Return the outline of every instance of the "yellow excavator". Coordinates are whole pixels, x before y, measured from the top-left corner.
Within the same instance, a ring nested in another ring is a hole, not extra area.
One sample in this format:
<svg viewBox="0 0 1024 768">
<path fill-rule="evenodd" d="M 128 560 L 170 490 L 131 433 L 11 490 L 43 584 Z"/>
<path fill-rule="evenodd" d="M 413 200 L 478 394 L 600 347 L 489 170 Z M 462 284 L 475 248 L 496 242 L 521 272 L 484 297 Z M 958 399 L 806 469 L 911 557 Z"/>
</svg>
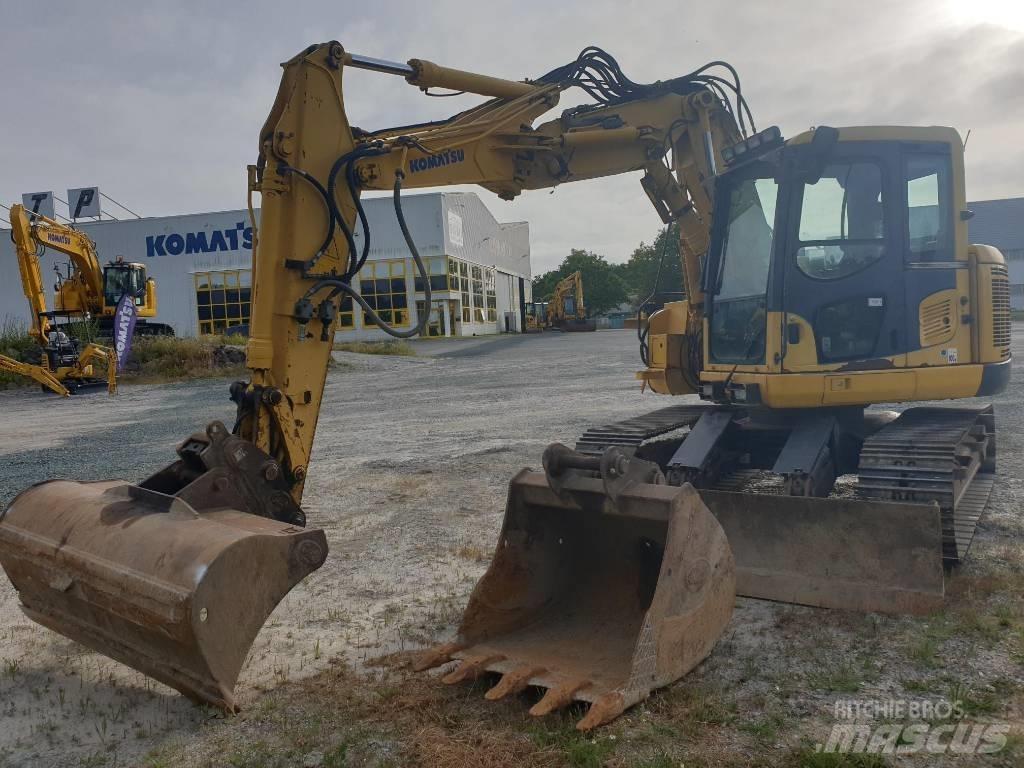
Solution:
<svg viewBox="0 0 1024 768">
<path fill-rule="evenodd" d="M 31 334 L 39 343 L 42 350 L 41 365 L 33 365 L 0 356 L 0 368 L 32 378 L 45 388 L 66 396 L 84 387 L 105 384 L 114 392 L 116 377 L 113 349 L 93 343 L 83 344 L 71 332 L 74 322 L 94 322 L 100 336 L 113 336 L 116 310 L 123 296 L 128 295 L 135 307 L 135 314 L 142 318 L 155 317 L 157 309 L 155 280 L 146 277 L 145 265 L 116 260 L 102 266 L 94 243 L 83 231 L 28 210 L 18 203 L 10 209 L 11 231 L 24 292 L 29 304 L 32 321 Z M 69 264 L 66 273 L 57 268 L 54 309 L 48 310 L 39 256 L 46 248 L 68 256 Z M 134 326 L 136 334 L 174 334 L 169 325 L 141 321 Z M 98 362 L 106 363 L 106 380 L 95 377 L 94 365 Z"/>
<path fill-rule="evenodd" d="M 543 332 L 546 326 L 548 301 L 533 301 L 526 304 L 526 320 L 525 333 L 539 333 Z"/>
<path fill-rule="evenodd" d="M 734 71 L 719 63 L 649 85 L 630 81 L 610 55 L 595 47 L 537 79 L 514 81 L 460 71 L 415 58 L 404 64 L 359 56 L 332 42 L 311 46 L 286 63 L 276 101 L 259 135 L 259 161 L 249 169 L 249 191 L 262 194 L 262 215 L 254 245 L 254 298 L 247 353 L 248 380 L 232 386 L 235 413 L 184 440 L 176 461 L 140 483 L 48 481 L 21 492 L 0 519 L 0 560 L 31 618 L 203 701 L 232 711 L 234 683 L 256 633 L 281 596 L 326 560 L 327 537 L 307 523 L 300 505 L 341 301 L 350 299 L 394 337 L 420 332 L 389 329 L 355 287 L 373 237 L 359 198 L 364 190 L 392 190 L 397 219 L 429 297 L 429 280 L 403 217 L 403 188 L 476 183 L 507 199 L 527 190 L 633 171 L 664 222 L 679 224 L 686 296 L 650 317 L 640 379 L 659 394 L 696 396 L 648 415 L 590 429 L 573 448 L 553 444 L 543 455 L 543 471 L 522 470 L 510 483 L 506 513 L 492 562 L 474 590 L 453 641 L 419 656 L 419 668 L 455 663 L 446 683 L 500 673 L 489 700 L 536 685 L 548 690 L 530 712 L 540 715 L 579 699 L 592 704 L 578 727 L 593 728 L 691 669 L 710 652 L 732 614 L 735 595 L 870 611 L 928 611 L 943 599 L 943 568 L 962 560 L 992 484 L 996 445 L 991 406 L 911 407 L 898 414 L 870 404 L 989 396 L 1004 389 L 1011 369 L 1007 272 L 998 250 L 967 242 L 962 141 L 953 129 L 936 127 L 819 127 L 784 141 L 777 128 L 756 131 Z M 343 75 L 353 68 L 402 77 L 415 87 L 481 94 L 486 100 L 445 120 L 371 131 L 352 127 L 345 109 Z M 569 87 L 583 89 L 593 101 L 535 125 Z"/>
<path fill-rule="evenodd" d="M 552 329 L 569 332 L 580 331 L 596 331 L 596 320 L 587 317 L 584 301 L 582 275 L 581 271 L 576 271 L 560 281 L 556 285 L 547 308 L 547 325 Z"/>
</svg>

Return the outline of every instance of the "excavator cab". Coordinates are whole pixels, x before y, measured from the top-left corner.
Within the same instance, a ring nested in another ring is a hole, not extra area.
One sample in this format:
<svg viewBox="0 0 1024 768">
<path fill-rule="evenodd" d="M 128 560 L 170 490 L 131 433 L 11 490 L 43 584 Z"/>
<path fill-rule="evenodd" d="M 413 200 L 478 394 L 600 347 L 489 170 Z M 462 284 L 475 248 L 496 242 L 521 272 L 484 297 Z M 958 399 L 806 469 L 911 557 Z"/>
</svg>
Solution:
<svg viewBox="0 0 1024 768">
<path fill-rule="evenodd" d="M 147 280 L 145 267 L 141 264 L 125 262 L 120 258 L 106 265 L 103 270 L 103 285 L 104 307 L 115 308 L 123 296 L 129 295 L 137 306 L 145 305 L 146 301 Z"/>
</svg>

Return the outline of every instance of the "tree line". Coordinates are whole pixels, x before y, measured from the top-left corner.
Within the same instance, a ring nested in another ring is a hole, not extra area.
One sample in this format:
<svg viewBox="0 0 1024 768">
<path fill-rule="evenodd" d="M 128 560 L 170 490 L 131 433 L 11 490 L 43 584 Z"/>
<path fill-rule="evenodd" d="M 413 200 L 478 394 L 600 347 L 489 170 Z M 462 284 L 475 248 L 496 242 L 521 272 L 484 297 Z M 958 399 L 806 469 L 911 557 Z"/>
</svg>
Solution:
<svg viewBox="0 0 1024 768">
<path fill-rule="evenodd" d="M 660 304 L 680 297 L 669 293 L 682 291 L 682 272 L 680 256 L 678 227 L 673 224 L 668 230 L 662 229 L 651 244 L 641 242 L 625 263 L 611 263 L 602 255 L 585 249 L 572 249 L 557 268 L 533 278 L 533 296 L 535 301 L 549 300 L 557 283 L 577 270 L 582 273 L 585 303 L 589 315 L 600 314 L 625 304 L 635 308 L 655 290 L 655 280 L 664 250 L 664 259 L 658 287 L 660 295 L 654 303 Z"/>
</svg>

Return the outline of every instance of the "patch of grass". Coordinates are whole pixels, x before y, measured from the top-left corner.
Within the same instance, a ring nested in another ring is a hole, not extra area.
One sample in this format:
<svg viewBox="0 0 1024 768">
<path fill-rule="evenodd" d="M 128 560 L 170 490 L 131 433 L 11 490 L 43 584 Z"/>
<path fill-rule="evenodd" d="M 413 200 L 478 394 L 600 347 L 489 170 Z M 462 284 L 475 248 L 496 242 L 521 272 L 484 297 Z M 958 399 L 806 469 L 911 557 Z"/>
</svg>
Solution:
<svg viewBox="0 0 1024 768">
<path fill-rule="evenodd" d="M 134 339 L 130 359 L 122 378 L 133 378 L 144 381 L 169 381 L 218 375 L 234 375 L 244 371 L 244 356 L 238 348 L 245 341 L 243 336 L 222 337 L 218 336 L 189 338 L 165 336 L 153 336 Z"/>
<path fill-rule="evenodd" d="M 750 734 L 759 742 L 764 745 L 772 745 L 777 741 L 780 731 L 785 724 L 785 719 L 777 713 L 772 713 L 758 719 L 740 724 L 739 729 Z"/>
<path fill-rule="evenodd" d="M 957 612 L 954 617 L 957 624 L 957 634 L 972 636 L 990 647 L 996 644 L 1004 634 L 1004 627 L 1000 625 L 1000 621 L 993 615 L 989 615 L 979 612 L 974 606 L 968 606 Z"/>
<path fill-rule="evenodd" d="M 488 562 L 491 558 L 489 551 L 479 546 L 466 544 L 459 547 L 456 551 L 456 555 L 460 558 L 474 562 L 481 563 Z"/>
<path fill-rule="evenodd" d="M 1010 658 L 1020 665 L 1024 667 L 1024 627 L 1020 627 L 1010 639 Z"/>
<path fill-rule="evenodd" d="M 575 768 L 600 768 L 604 765 L 606 758 L 610 756 L 614 750 L 614 743 L 607 740 L 592 739 L 594 740 L 580 740 L 568 746 L 564 751 L 569 764 Z"/>
<path fill-rule="evenodd" d="M 945 684 L 938 680 L 933 678 L 926 678 L 922 680 L 908 679 L 904 679 L 899 682 L 907 693 L 926 693 L 933 694 L 942 692 L 945 688 Z"/>
<path fill-rule="evenodd" d="M 1007 758 L 1024 758 L 1024 732 L 1020 731 L 1011 731 L 1006 737 L 1006 743 L 1001 751 Z"/>
<path fill-rule="evenodd" d="M 616 749 L 615 736 L 610 737 L 600 732 L 596 735 L 581 733 L 574 728 L 572 721 L 563 717 L 558 719 L 550 725 L 542 724 L 530 729 L 530 737 L 534 744 L 545 750 L 560 753 L 568 765 L 578 768 L 601 768 Z"/>
<path fill-rule="evenodd" d="M 931 667 L 935 667 L 939 665 L 938 653 L 940 647 L 934 638 L 925 636 L 912 643 L 908 649 L 908 654 L 911 660 L 922 666 Z"/>
<path fill-rule="evenodd" d="M 662 753 L 651 758 L 646 758 L 634 761 L 629 764 L 631 768 L 678 768 L 679 762 L 674 760 L 666 754 Z"/>
<path fill-rule="evenodd" d="M 334 350 L 361 354 L 403 356 L 416 356 L 416 350 L 411 344 L 403 340 L 390 340 L 388 341 L 354 342 L 336 342 L 333 346 Z"/>
<path fill-rule="evenodd" d="M 322 768 L 345 768 L 348 764 L 348 757 L 349 745 L 347 741 L 340 745 L 326 752 L 323 757 Z"/>
<path fill-rule="evenodd" d="M 109 755 L 102 752 L 94 752 L 79 759 L 78 764 L 79 768 L 101 768 L 109 764 Z"/>
<path fill-rule="evenodd" d="M 266 743 L 261 740 L 243 745 L 225 756 L 226 763 L 234 768 L 269 768 L 285 764 L 277 757 Z"/>
<path fill-rule="evenodd" d="M 884 768 L 891 764 L 879 755 L 852 753 L 815 752 L 812 748 L 805 748 L 791 753 L 782 765 L 794 768 Z"/>
<path fill-rule="evenodd" d="M 828 692 L 847 693 L 857 692 L 861 687 L 864 681 L 865 674 L 853 664 L 846 662 L 834 666 L 822 665 L 822 669 L 808 675 L 807 680 L 809 686 L 815 689 Z"/>
<path fill-rule="evenodd" d="M 728 725 L 736 719 L 737 705 L 736 700 L 723 691 L 703 686 L 684 689 L 683 696 L 685 710 L 686 726 L 690 731 L 697 730 L 702 726 L 713 725 Z"/>
<path fill-rule="evenodd" d="M 16 319 L 7 314 L 0 326 L 0 354 L 20 362 L 38 364 L 41 358 L 41 353 L 39 347 L 34 338 L 29 335 L 27 327 Z M 11 373 L 0 371 L 0 386 L 11 384 L 19 385 L 34 384 L 33 380 Z"/>
<path fill-rule="evenodd" d="M 950 686 L 947 696 L 948 700 L 966 716 L 990 715 L 999 709 L 999 699 L 994 691 L 976 691 L 961 682 L 955 682 Z"/>
</svg>

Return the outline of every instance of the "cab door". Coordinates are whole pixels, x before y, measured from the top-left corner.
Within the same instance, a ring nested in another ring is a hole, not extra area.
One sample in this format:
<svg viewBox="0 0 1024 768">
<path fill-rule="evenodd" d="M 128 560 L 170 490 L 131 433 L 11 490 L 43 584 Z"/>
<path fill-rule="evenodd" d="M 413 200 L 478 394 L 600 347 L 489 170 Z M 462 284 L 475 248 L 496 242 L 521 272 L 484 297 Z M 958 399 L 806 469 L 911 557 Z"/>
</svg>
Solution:
<svg viewBox="0 0 1024 768">
<path fill-rule="evenodd" d="M 896 369 L 905 366 L 907 349 L 902 241 L 902 206 L 900 158 L 896 144 L 881 142 L 839 142 L 818 180 L 791 179 L 789 193 L 786 255 L 781 264 L 784 352 L 783 371 Z"/>
</svg>

